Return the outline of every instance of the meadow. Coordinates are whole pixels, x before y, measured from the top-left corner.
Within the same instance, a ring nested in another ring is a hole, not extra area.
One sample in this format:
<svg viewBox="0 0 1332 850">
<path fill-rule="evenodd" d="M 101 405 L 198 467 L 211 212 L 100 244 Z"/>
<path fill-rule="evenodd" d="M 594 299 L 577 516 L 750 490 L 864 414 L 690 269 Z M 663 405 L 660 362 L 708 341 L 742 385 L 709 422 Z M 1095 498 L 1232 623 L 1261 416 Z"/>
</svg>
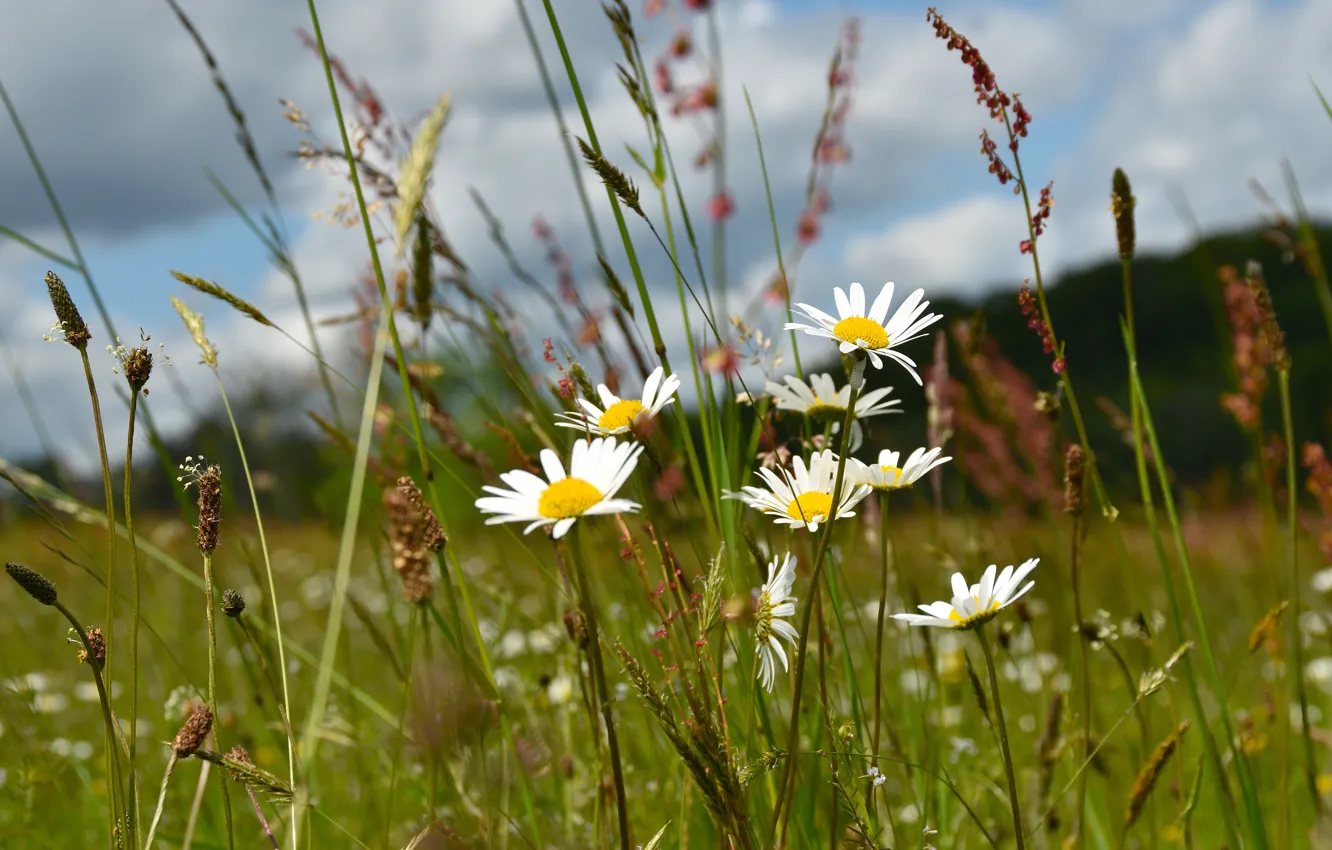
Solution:
<svg viewBox="0 0 1332 850">
<path fill-rule="evenodd" d="M 762 117 L 747 103 L 721 103 L 716 79 L 677 83 L 672 70 L 716 48 L 677 35 L 660 58 L 643 55 L 640 14 L 615 0 L 598 11 L 621 50 L 619 81 L 643 122 L 640 146 L 602 150 L 553 6 L 520 17 L 564 138 L 601 276 L 579 285 L 552 229 L 535 226 L 551 268 L 523 269 L 496 222 L 492 242 L 511 259 L 512 281 L 478 281 L 437 220 L 429 195 L 451 98 L 408 127 L 329 51 L 313 0 L 306 43 L 326 78 L 339 133 L 324 142 L 294 102 L 282 108 L 304 140 L 296 154 L 347 182 L 349 202 L 333 216 L 367 249 L 368 270 L 351 312 L 285 328 L 202 270 L 171 271 L 182 287 L 173 304 L 200 357 L 214 377 L 219 415 L 204 446 L 164 438 L 147 412 L 170 364 L 155 341 L 116 336 L 71 230 L 68 248 L 30 244 L 59 267 L 44 278 L 55 322 L 44 345 L 87 385 L 82 415 L 100 447 L 101 475 L 74 481 L 59 466 L 0 459 L 6 497 L 0 522 L 0 846 L 30 848 L 723 848 L 1332 848 L 1332 462 L 1325 455 L 1332 300 L 1317 229 L 1292 186 L 1291 213 L 1268 232 L 1292 258 L 1278 285 L 1251 256 L 1204 259 L 1226 353 L 1203 366 L 1227 388 L 1206 415 L 1233 425 L 1247 454 L 1238 485 L 1210 488 L 1170 466 L 1191 422 L 1161 415 L 1160 364 L 1139 363 L 1132 175 L 1106 174 L 1105 248 L 1116 256 L 1115 310 L 1100 313 L 1096 359 L 1114 358 L 1122 409 L 1079 377 L 1106 371 L 1068 350 L 1041 271 L 1041 236 L 1056 218 L 1052 190 L 1022 156 L 1035 120 L 973 43 L 932 9 L 923 15 L 976 98 L 981 158 L 1026 224 L 1030 277 L 989 321 L 1021 322 L 1035 368 L 1015 366 L 977 313 L 950 314 L 909 281 L 857 283 L 800 278 L 799 265 L 829 209 L 833 174 L 845 169 L 860 32 L 852 19 L 837 37 L 800 218 L 781 222 L 767 197 L 773 240 L 772 282 L 748 305 L 725 287 L 726 157 L 763 157 Z M 303 415 L 306 450 L 275 457 L 204 322 L 224 311 L 306 348 L 317 402 Z M 686 203 L 660 111 L 691 115 L 715 137 L 723 110 L 752 127 L 752 149 L 705 148 L 717 189 L 701 203 Z M 234 207 L 304 301 L 302 276 L 274 212 Z M 258 181 L 270 185 L 243 116 L 200 32 L 171 4 L 207 63 Z M 343 325 L 354 356 L 347 362 L 321 350 L 315 325 Z M 703 34 L 715 27 L 713 3 L 691 0 L 669 10 Z M 128 445 L 105 441 L 111 405 L 128 408 Z M 556 86 L 570 90 L 584 123 L 563 127 Z M 668 349 L 659 318 L 680 316 L 685 341 Z M 671 280 L 648 280 L 646 257 L 668 258 Z M 549 27 L 560 55 L 539 52 L 534 27 Z M 544 316 L 536 341 L 514 301 Z M 612 210 L 615 230 L 600 232 L 593 206 Z M 1278 305 L 1309 303 L 1291 325 Z"/>
</svg>

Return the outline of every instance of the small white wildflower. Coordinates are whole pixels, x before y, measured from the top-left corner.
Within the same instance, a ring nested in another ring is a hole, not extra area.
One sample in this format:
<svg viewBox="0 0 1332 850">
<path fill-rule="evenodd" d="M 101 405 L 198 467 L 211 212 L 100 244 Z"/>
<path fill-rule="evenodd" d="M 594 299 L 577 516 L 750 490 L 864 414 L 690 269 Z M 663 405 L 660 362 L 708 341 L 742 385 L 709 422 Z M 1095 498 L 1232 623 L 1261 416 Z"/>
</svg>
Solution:
<svg viewBox="0 0 1332 850">
<path fill-rule="evenodd" d="M 886 777 L 877 766 L 871 766 L 866 774 L 859 778 L 868 778 L 872 780 L 874 787 L 881 787 L 886 781 Z"/>
</svg>

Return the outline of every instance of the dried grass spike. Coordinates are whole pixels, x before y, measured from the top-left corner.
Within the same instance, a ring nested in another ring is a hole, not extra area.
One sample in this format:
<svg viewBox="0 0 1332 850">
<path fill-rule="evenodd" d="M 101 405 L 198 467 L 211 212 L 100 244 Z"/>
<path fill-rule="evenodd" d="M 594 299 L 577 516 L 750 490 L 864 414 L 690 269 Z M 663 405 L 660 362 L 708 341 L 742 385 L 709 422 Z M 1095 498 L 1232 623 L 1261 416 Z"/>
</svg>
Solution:
<svg viewBox="0 0 1332 850">
<path fill-rule="evenodd" d="M 1250 635 L 1248 645 L 1248 650 L 1251 655 L 1270 641 L 1276 638 L 1282 614 L 1288 606 L 1288 602 L 1283 600 L 1276 606 L 1267 612 L 1261 621 L 1255 626 Z"/>
<path fill-rule="evenodd" d="M 208 467 L 198 479 L 198 509 L 199 521 L 197 537 L 197 544 L 201 552 L 210 553 L 216 550 L 219 541 L 222 500 L 221 469 L 218 465 L 214 464 Z"/>
<path fill-rule="evenodd" d="M 1111 210 L 1115 223 L 1119 256 L 1126 260 L 1132 259 L 1135 249 L 1135 227 L 1134 208 L 1137 202 L 1132 194 L 1129 181 L 1122 169 L 1116 168 L 1112 180 Z"/>
<path fill-rule="evenodd" d="M 259 323 L 271 327 L 276 327 L 259 309 L 213 282 L 174 270 L 170 273 L 179 281 L 197 290 L 227 303 Z"/>
<path fill-rule="evenodd" d="M 92 336 L 88 327 L 71 298 L 64 282 L 52 271 L 48 271 L 45 277 L 48 293 L 58 320 L 58 325 L 63 333 L 64 341 L 77 348 L 84 348 Z"/>
<path fill-rule="evenodd" d="M 1146 802 L 1178 746 L 1180 739 L 1190 726 L 1189 721 L 1184 721 L 1154 750 L 1147 762 L 1138 773 L 1125 815 L 1125 830 L 1131 828 L 1141 814 Z"/>
<path fill-rule="evenodd" d="M 576 138 L 585 161 L 602 179 L 625 205 L 645 219 L 646 215 L 641 207 L 637 188 L 629 177 L 612 164 L 599 152 L 594 149 L 581 138 Z"/>
<path fill-rule="evenodd" d="M 451 94 L 444 94 L 437 102 L 434 108 L 418 129 L 409 152 L 401 166 L 396 187 L 398 203 L 394 213 L 396 236 L 400 248 L 406 244 L 407 235 L 417 214 L 417 210 L 425 196 L 425 190 L 432 172 L 440 137 L 450 111 Z"/>
<path fill-rule="evenodd" d="M 197 751 L 207 737 L 212 727 L 214 719 L 213 711 L 205 704 L 200 703 L 196 705 L 193 711 L 188 719 L 178 732 L 171 746 L 177 757 L 185 757 Z"/>
<path fill-rule="evenodd" d="M 213 370 L 217 370 L 217 351 L 204 334 L 204 321 L 202 316 L 192 311 L 182 302 L 174 296 L 168 296 L 171 302 L 183 321 L 194 342 L 201 352 L 201 361 Z"/>
<path fill-rule="evenodd" d="M 43 576 L 26 566 L 15 562 L 7 562 L 5 566 L 7 572 L 26 592 L 43 605 L 51 606 L 57 603 L 57 592 L 53 584 Z"/>
<path fill-rule="evenodd" d="M 597 258 L 605 278 L 606 284 L 612 295 L 621 308 L 633 319 L 634 311 L 627 292 L 614 270 L 604 256 L 598 253 Z"/>
<path fill-rule="evenodd" d="M 425 499 L 419 488 L 408 475 L 398 478 L 397 488 L 415 508 L 423 525 L 423 541 L 426 548 L 433 552 L 441 552 L 447 543 L 447 537 L 437 516 Z"/>
<path fill-rule="evenodd" d="M 405 599 L 414 604 L 420 603 L 431 595 L 433 583 L 430 573 L 428 551 L 425 540 L 426 524 L 410 499 L 398 486 L 383 489 L 382 500 L 389 522 L 390 546 L 393 566 L 402 583 Z"/>
</svg>

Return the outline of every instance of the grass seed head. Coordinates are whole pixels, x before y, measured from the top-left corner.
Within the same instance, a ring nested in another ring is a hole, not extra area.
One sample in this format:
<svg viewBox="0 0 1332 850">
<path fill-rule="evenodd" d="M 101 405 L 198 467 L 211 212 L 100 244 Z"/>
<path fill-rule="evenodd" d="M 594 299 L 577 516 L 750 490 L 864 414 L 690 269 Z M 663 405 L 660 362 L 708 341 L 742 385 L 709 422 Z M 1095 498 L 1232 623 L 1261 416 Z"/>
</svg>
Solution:
<svg viewBox="0 0 1332 850">
<path fill-rule="evenodd" d="M 25 565 L 13 562 L 7 562 L 5 566 L 7 572 L 19 585 L 24 590 L 41 604 L 49 606 L 56 604 L 57 598 L 57 592 L 53 584 L 43 576 Z"/>
<path fill-rule="evenodd" d="M 1181 738 L 1190 726 L 1189 721 L 1184 721 L 1156 748 L 1138 774 L 1125 815 L 1125 829 L 1131 827 L 1141 814 L 1146 802 L 1177 748 Z"/>
<path fill-rule="evenodd" d="M 404 595 L 410 603 L 417 604 L 428 598 L 433 590 L 433 580 L 430 574 L 427 541 L 427 524 L 407 493 L 400 486 L 383 489 L 382 500 L 389 522 L 389 535 L 393 566 L 403 585 Z"/>
<path fill-rule="evenodd" d="M 397 489 L 411 504 L 416 510 L 423 525 L 423 541 L 426 548 L 435 553 L 442 551 L 447 543 L 447 537 L 436 514 L 425 500 L 421 491 L 409 476 L 402 476 L 397 481 Z"/>
<path fill-rule="evenodd" d="M 49 296 L 56 314 L 59 329 L 63 332 L 64 341 L 77 348 L 83 349 L 93 336 L 72 300 L 65 284 L 54 272 L 48 271 L 45 278 Z"/>
<path fill-rule="evenodd" d="M 79 663 L 88 663 L 95 668 L 101 668 L 104 663 L 106 655 L 106 646 L 104 632 L 99 628 L 89 627 L 87 631 L 87 646 L 81 647 L 77 656 Z"/>
<path fill-rule="evenodd" d="M 204 742 L 211 730 L 215 718 L 212 709 L 205 704 L 197 704 L 185 724 L 180 728 L 171 745 L 176 757 L 183 757 L 193 754 Z"/>
<path fill-rule="evenodd" d="M 197 544 L 201 552 L 210 553 L 216 550 L 219 541 L 222 499 L 221 467 L 213 463 L 199 477 L 197 482 L 198 492 L 198 512 L 199 518 L 197 536 Z"/>
<path fill-rule="evenodd" d="M 145 347 L 138 347 L 130 350 L 123 361 L 122 367 L 124 376 L 131 387 L 132 392 L 137 393 L 143 389 L 150 377 L 154 362 L 153 354 Z"/>
<path fill-rule="evenodd" d="M 1137 202 L 1132 194 L 1129 181 L 1122 169 L 1117 168 L 1114 172 L 1112 180 L 1111 210 L 1115 223 L 1119 256 L 1126 261 L 1133 258 L 1135 247 L 1135 229 L 1134 208 Z"/>
<path fill-rule="evenodd" d="M 222 605 L 223 611 L 228 617 L 237 618 L 242 614 L 246 606 L 245 600 L 237 590 L 229 588 L 223 591 L 222 598 Z"/>
</svg>

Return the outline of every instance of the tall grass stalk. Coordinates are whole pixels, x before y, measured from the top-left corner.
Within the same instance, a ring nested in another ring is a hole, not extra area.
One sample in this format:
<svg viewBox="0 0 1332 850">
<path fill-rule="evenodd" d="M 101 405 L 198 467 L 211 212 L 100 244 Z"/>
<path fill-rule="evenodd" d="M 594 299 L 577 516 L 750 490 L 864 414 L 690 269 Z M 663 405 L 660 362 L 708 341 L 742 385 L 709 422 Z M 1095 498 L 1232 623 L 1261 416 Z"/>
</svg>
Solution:
<svg viewBox="0 0 1332 850">
<path fill-rule="evenodd" d="M 609 689 L 606 683 L 596 606 L 586 574 L 587 570 L 582 542 L 582 532 L 576 525 L 572 530 L 574 551 L 569 559 L 575 579 L 580 603 L 587 627 L 589 640 L 587 649 L 606 733 L 615 791 L 621 850 L 630 850 L 631 842 L 620 750 Z"/>
<path fill-rule="evenodd" d="M 764 189 L 773 239 L 775 255 L 785 294 L 785 308 L 788 322 L 794 321 L 791 311 L 791 301 L 790 282 L 787 274 L 775 212 L 775 207 L 757 119 L 747 87 L 743 90 L 755 138 L 756 151 L 764 184 Z M 789 332 L 792 347 L 793 359 L 797 376 L 804 378 L 800 357 L 796 330 L 792 328 Z"/>
<path fill-rule="evenodd" d="M 1129 366 L 1133 392 L 1138 396 L 1143 427 L 1151 449 L 1163 502 L 1172 531 L 1199 642 L 1213 693 L 1221 708 L 1219 712 L 1223 732 L 1231 752 L 1241 787 L 1245 819 L 1252 847 L 1256 850 L 1266 850 L 1267 836 L 1251 770 L 1246 756 L 1238 747 L 1227 704 L 1226 693 L 1211 642 L 1198 592 L 1191 560 L 1175 505 L 1165 464 L 1139 374 L 1136 353 L 1130 348 Z M 1205 722 L 1205 714 L 1201 714 L 1201 701 L 1195 697 L 1200 720 Z M 1122 326 L 1128 346 L 1127 328 Z M 1221 767 L 1218 754 L 1217 767 Z"/>
<path fill-rule="evenodd" d="M 1007 781 L 1007 790 L 1011 807 L 1017 850 L 1025 850 L 1025 840 L 1020 803 L 1018 796 L 1015 770 L 1012 758 L 1000 691 L 998 675 L 990 642 L 986 634 L 985 624 L 983 623 L 974 630 L 982 649 L 986 662 L 991 693 L 995 714 L 995 724 L 1000 740 Z M 1082 824 L 1078 824 L 1081 833 Z"/>
<path fill-rule="evenodd" d="M 93 676 L 102 713 L 106 740 L 107 781 L 109 786 L 110 842 L 111 850 L 118 850 L 121 846 L 116 834 L 126 814 L 124 781 L 121 763 L 116 722 L 113 718 L 108 690 L 103 675 L 105 659 L 98 660 L 96 651 L 81 623 L 65 605 L 57 600 L 53 605 L 69 622 L 76 633 L 87 657 Z"/>
<path fill-rule="evenodd" d="M 1003 113 L 1003 120 L 1013 144 L 1012 153 L 1017 182 L 1024 204 L 1033 270 L 1041 315 L 1053 338 L 1057 339 L 1047 303 L 1037 246 L 1038 240 L 1032 213 L 1028 186 L 1024 176 L 1010 117 L 1006 109 Z M 1111 502 L 1102 481 L 1096 456 L 1091 447 L 1081 412 L 1075 395 L 1068 368 L 1066 366 L 1058 375 L 1064 390 L 1080 443 L 1087 455 L 1088 467 L 1103 515 L 1113 520 L 1119 513 Z M 1061 356 L 1067 341 L 1062 345 L 1057 345 L 1056 352 Z"/>
<path fill-rule="evenodd" d="M 208 635 L 208 702 L 216 717 L 218 712 L 216 677 L 217 647 L 215 616 L 213 569 L 213 558 L 211 552 L 203 552 L 202 556 L 205 588 L 206 616 Z M 233 816 L 229 791 L 226 776 L 220 773 L 219 780 L 223 801 L 224 819 L 229 850 L 234 850 L 234 833 Z"/>
<path fill-rule="evenodd" d="M 1088 641 L 1082 631 L 1084 622 L 1082 602 L 1080 560 L 1081 538 L 1083 530 L 1081 516 L 1075 512 L 1072 518 L 1070 553 L 1071 577 L 1074 603 L 1076 628 L 1080 653 L 1082 679 L 1081 683 L 1082 699 L 1082 754 L 1084 759 L 1088 758 L 1091 745 L 1092 683 L 1088 645 Z M 1086 846 L 1087 775 L 1084 771 L 1079 782 L 1077 800 L 1077 846 L 1080 850 Z"/>
<path fill-rule="evenodd" d="M 107 542 L 106 593 L 106 611 L 104 623 L 104 633 L 107 657 L 104 672 L 108 681 L 112 681 L 111 667 L 112 649 L 114 642 L 114 585 L 117 548 L 117 538 L 115 518 L 116 512 L 105 434 L 96 385 L 87 351 L 87 346 L 85 342 L 79 348 L 91 404 L 94 427 L 97 438 L 106 516 Z"/>
<path fill-rule="evenodd" d="M 1300 624 L 1302 584 L 1298 564 L 1298 505 L 1293 417 L 1291 411 L 1290 370 L 1278 368 L 1277 372 L 1286 454 L 1288 591 L 1293 609 L 1288 617 L 1288 639 L 1292 649 L 1296 696 L 1299 704 L 1304 755 L 1304 771 L 1307 788 L 1311 795 L 1315 811 L 1322 812 L 1322 798 L 1317 786 L 1317 762 L 1313 748 L 1305 674 L 1303 635 Z M 1289 725 L 1289 717 L 1282 719 L 1283 724 Z"/>
<path fill-rule="evenodd" d="M 807 655 L 807 649 L 813 610 L 819 603 L 820 577 L 823 569 L 843 490 L 847 448 L 854 419 L 856 403 L 864 383 L 866 356 L 858 349 L 854 354 L 855 362 L 849 383 L 851 390 L 838 445 L 838 461 L 832 494 L 830 512 L 819 539 L 809 584 L 810 591 L 799 631 L 800 635 L 797 647 L 796 670 L 789 726 L 787 752 L 794 753 L 798 750 L 800 732 L 799 713 Z M 794 791 L 796 760 L 788 755 L 780 785 L 766 844 L 774 847 L 779 834 L 784 842 Z M 825 659 L 821 653 L 820 664 Z"/>
<path fill-rule="evenodd" d="M 618 199 L 609 184 L 606 189 L 608 199 L 628 260 L 651 336 L 655 352 L 666 371 L 670 371 L 665 346 L 647 288 L 646 282 Z M 551 0 L 542 0 L 548 20 L 559 50 L 563 64 L 588 135 L 588 141 L 594 151 L 603 153 L 570 53 Z"/>
<path fill-rule="evenodd" d="M 131 601 L 130 672 L 130 707 L 128 719 L 129 754 L 128 762 L 131 779 L 130 799 L 134 825 L 130 832 L 132 846 L 136 846 L 133 840 L 141 828 L 140 810 L 137 789 L 132 780 L 136 775 L 139 661 L 139 645 L 141 594 L 141 581 L 138 556 L 133 527 L 132 497 L 133 447 L 135 432 L 135 426 L 139 395 L 138 388 L 133 388 L 130 397 L 124 472 L 123 509 L 130 556 L 132 591 Z M 150 842 L 146 842 L 144 847 L 151 847 Z"/>
<path fill-rule="evenodd" d="M 297 753 L 290 720 L 290 694 L 280 612 L 272 563 L 261 512 L 257 499 L 257 494 L 241 435 L 222 381 L 214 365 L 214 372 L 221 399 L 235 440 L 253 509 L 260 546 L 268 583 L 267 594 L 269 598 L 277 647 L 279 672 L 282 689 L 280 710 L 284 716 L 287 741 L 288 771 L 289 782 L 292 789 L 290 833 L 292 850 L 297 849 L 299 828 L 297 782 Z"/>
</svg>

